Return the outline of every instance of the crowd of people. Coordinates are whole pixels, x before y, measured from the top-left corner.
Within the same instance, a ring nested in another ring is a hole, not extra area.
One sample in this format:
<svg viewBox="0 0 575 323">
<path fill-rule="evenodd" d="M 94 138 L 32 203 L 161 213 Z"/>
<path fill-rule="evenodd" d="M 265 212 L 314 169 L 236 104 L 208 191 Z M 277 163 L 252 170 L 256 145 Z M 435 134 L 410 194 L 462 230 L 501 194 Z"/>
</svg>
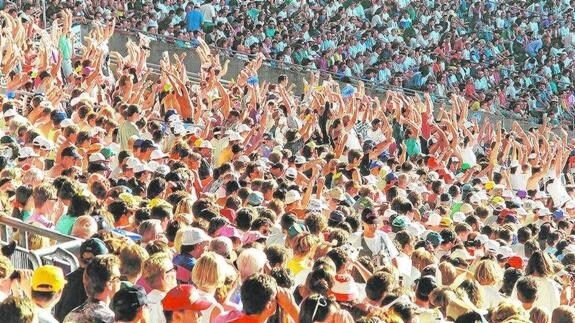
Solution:
<svg viewBox="0 0 575 323">
<path fill-rule="evenodd" d="M 309 69 L 328 72 L 341 79 L 356 78 L 375 86 L 402 87 L 426 91 L 438 98 L 448 98 L 452 94 L 465 96 L 475 110 L 500 111 L 509 116 L 527 118 L 540 123 L 544 114 L 549 115 L 552 122 L 573 124 L 575 97 L 572 84 L 575 34 L 572 2 L 553 0 L 541 1 L 529 0 L 517 4 L 513 1 L 423 1 L 367 1 L 322 0 L 306 1 L 286 0 L 280 1 L 168 0 L 94 1 L 53 1 L 47 13 L 53 17 L 63 8 L 70 8 L 78 21 L 94 20 L 104 23 L 115 17 L 119 28 L 169 37 L 181 46 L 197 46 L 197 37 L 204 38 L 210 44 L 234 53 L 238 57 L 253 57 L 262 52 L 268 63 L 283 67 L 301 65 Z"/>
<path fill-rule="evenodd" d="M 500 123 L 474 119 L 472 98 L 452 93 L 449 111 L 434 103 L 431 92 L 417 97 L 389 90 L 382 99 L 366 95 L 364 83 L 342 87 L 332 79 L 315 72 L 307 78 L 306 92 L 298 96 L 284 74 L 274 84 L 258 80 L 258 72 L 267 57 L 259 52 L 229 84 L 221 82 L 228 70 L 205 40 L 198 36 L 195 51 L 201 60 L 200 84 L 189 82 L 183 55 L 164 53 L 157 76 L 146 65 L 150 46 L 147 38 L 126 42 L 127 55 L 110 52 L 107 44 L 120 20 L 104 11 L 105 25 L 94 24 L 78 55 L 70 34 L 77 12 L 66 9 L 55 12 L 50 30 L 42 29 L 36 9 L 8 4 L 0 13 L 0 69 L 6 80 L 5 92 L 0 98 L 0 210 L 3 216 L 81 239 L 78 269 L 65 274 L 60 266 L 44 265 L 34 269 L 14 268 L 9 248 L 3 248 L 0 258 L 0 318 L 4 323 L 165 322 L 519 322 L 556 323 L 575 322 L 575 143 L 561 127 L 552 132 L 552 118 L 545 115 L 539 128 L 522 129 L 516 122 L 506 130 Z M 30 249 L 48 248 L 55 243 L 43 235 L 27 234 Z M 14 240 L 21 240 L 23 232 L 14 232 Z M 102 7 L 119 3 L 101 1 Z M 257 19 L 259 10 L 248 11 Z"/>
</svg>

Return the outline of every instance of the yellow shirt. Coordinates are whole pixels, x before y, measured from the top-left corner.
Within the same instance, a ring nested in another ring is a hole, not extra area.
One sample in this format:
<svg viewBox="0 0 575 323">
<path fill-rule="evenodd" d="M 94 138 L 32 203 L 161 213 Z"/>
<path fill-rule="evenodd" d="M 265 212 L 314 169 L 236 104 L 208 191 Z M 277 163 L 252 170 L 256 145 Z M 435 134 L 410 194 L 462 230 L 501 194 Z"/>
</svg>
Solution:
<svg viewBox="0 0 575 323">
<path fill-rule="evenodd" d="M 306 260 L 304 259 L 300 259 L 292 258 L 287 262 L 287 266 L 290 271 L 291 271 L 293 276 L 297 275 L 300 272 L 305 269 L 309 268 L 309 267 Z"/>
</svg>

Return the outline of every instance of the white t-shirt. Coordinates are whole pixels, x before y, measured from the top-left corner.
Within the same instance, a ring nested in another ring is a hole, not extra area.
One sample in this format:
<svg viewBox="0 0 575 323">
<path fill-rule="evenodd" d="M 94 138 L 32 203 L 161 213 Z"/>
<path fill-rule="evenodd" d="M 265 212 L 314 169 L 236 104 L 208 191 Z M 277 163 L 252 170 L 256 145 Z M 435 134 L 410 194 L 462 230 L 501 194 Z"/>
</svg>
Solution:
<svg viewBox="0 0 575 323">
<path fill-rule="evenodd" d="M 536 277 L 532 276 L 537 284 L 537 297 L 532 307 L 540 307 L 544 309 L 550 313 L 556 308 L 560 305 L 560 300 L 561 286 L 551 278 L 546 278 Z M 518 300 L 516 286 L 513 290 L 511 297 Z"/>
</svg>

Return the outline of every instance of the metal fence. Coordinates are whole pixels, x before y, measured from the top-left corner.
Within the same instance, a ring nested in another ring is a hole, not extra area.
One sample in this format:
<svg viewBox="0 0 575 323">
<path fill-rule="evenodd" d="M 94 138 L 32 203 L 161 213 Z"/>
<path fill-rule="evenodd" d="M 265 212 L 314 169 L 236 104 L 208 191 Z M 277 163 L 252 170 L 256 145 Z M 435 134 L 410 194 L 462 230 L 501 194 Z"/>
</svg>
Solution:
<svg viewBox="0 0 575 323">
<path fill-rule="evenodd" d="M 31 225 L 14 218 L 7 216 L 0 216 L 0 242 L 3 246 L 14 240 L 18 242 L 15 252 L 11 255 L 11 260 L 15 268 L 22 269 L 34 269 L 42 265 L 50 264 L 62 268 L 66 274 L 78 268 L 79 264 L 75 255 L 79 253 L 79 249 L 83 240 L 75 237 L 62 234 L 55 231 Z M 31 240 L 35 238 L 50 239 L 50 246 L 39 249 L 32 250 Z"/>
</svg>

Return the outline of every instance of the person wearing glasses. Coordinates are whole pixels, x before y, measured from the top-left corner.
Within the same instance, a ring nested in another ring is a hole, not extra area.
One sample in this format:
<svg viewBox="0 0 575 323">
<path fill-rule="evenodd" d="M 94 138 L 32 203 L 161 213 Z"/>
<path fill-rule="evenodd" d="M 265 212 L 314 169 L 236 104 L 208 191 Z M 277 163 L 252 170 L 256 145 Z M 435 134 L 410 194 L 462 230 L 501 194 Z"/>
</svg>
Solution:
<svg viewBox="0 0 575 323">
<path fill-rule="evenodd" d="M 152 289 L 147 295 L 150 313 L 150 322 L 159 323 L 165 323 L 166 319 L 164 315 L 164 310 L 162 306 L 162 299 L 167 295 L 165 294 L 177 285 L 176 276 L 176 270 L 169 255 L 163 252 L 159 252 L 149 257 L 144 263 L 143 270 L 143 277 L 145 281 Z"/>
<path fill-rule="evenodd" d="M 120 276 L 120 262 L 116 255 L 101 255 L 95 257 L 87 266 L 84 273 L 84 286 L 88 299 L 81 305 L 70 312 L 65 318 L 63 323 L 87 323 L 94 322 L 111 323 L 115 322 L 114 317 L 114 312 L 110 309 L 109 305 L 115 293 L 119 290 L 121 285 Z"/>
</svg>

